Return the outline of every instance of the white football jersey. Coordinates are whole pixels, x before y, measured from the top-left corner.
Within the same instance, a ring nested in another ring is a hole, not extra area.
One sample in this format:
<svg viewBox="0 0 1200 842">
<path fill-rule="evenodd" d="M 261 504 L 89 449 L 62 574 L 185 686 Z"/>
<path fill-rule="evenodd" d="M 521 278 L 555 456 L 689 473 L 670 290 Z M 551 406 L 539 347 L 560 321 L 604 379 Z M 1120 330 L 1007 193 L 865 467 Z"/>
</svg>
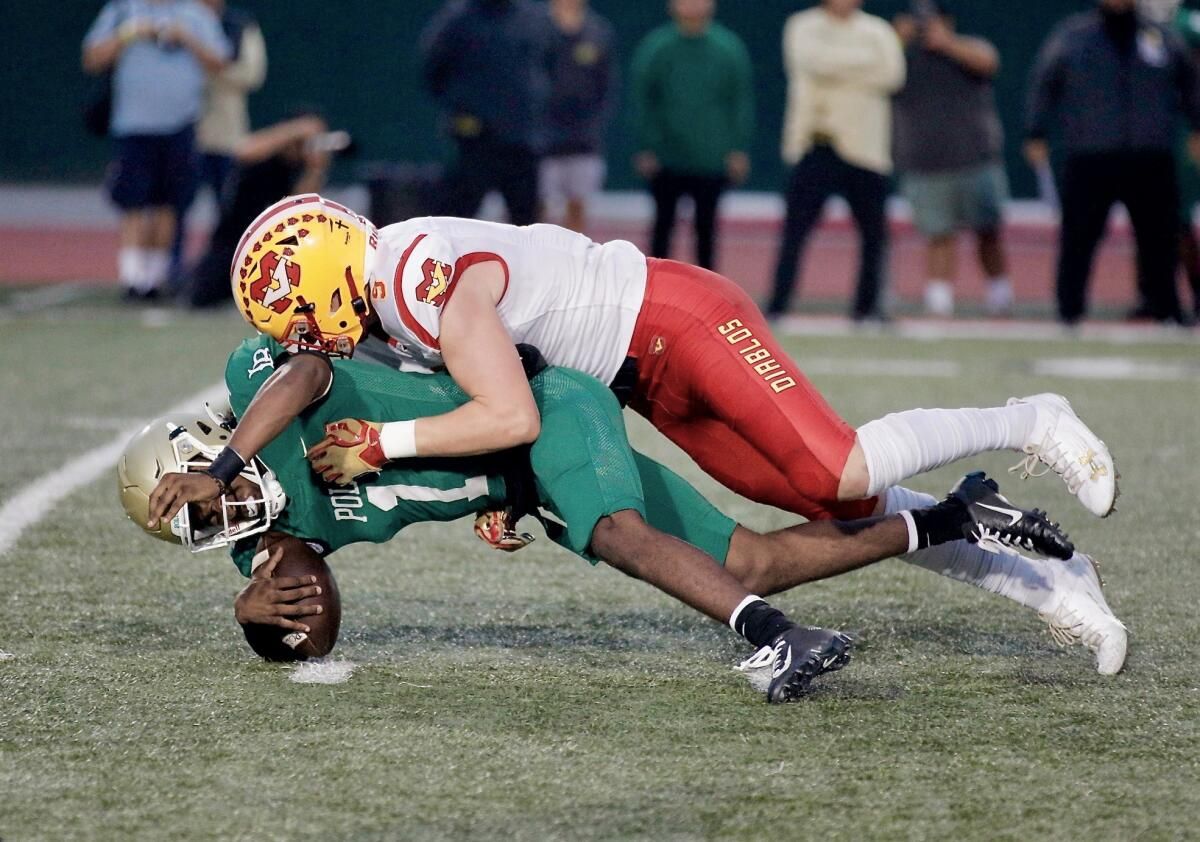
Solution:
<svg viewBox="0 0 1200 842">
<path fill-rule="evenodd" d="M 602 245 L 559 226 L 540 224 L 522 227 L 490 222 L 446 217 L 420 217 L 380 229 L 371 298 L 396 355 L 429 369 L 443 365 L 439 340 L 441 311 L 464 270 L 478 262 L 499 260 L 505 269 L 506 288 L 496 310 L 514 342 L 535 345 L 550 364 L 577 368 L 609 384 L 626 357 L 646 290 L 646 257 L 630 242 L 614 241 Z"/>
</svg>

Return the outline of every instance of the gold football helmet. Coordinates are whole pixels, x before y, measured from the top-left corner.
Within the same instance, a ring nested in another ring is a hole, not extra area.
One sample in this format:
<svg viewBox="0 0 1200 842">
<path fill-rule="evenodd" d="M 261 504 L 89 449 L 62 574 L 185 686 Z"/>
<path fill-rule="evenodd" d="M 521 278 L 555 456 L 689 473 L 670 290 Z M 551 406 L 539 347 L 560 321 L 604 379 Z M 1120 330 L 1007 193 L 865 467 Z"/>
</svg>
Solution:
<svg viewBox="0 0 1200 842">
<path fill-rule="evenodd" d="M 268 335 L 291 350 L 315 350 L 332 355 L 349 357 L 364 334 L 370 309 L 368 292 L 378 239 L 377 229 L 370 221 L 339 204 L 314 194 L 287 197 L 264 211 L 243 234 L 233 260 L 231 278 L 233 297 L 246 320 L 257 330 Z"/>
<path fill-rule="evenodd" d="M 153 529 L 146 526 L 149 516 L 149 497 L 165 473 L 203 471 L 231 438 L 232 414 L 207 406 L 207 418 L 161 417 L 149 423 L 126 446 L 117 466 L 118 490 L 122 505 L 128 517 L 155 538 L 184 546 L 193 552 L 224 547 L 241 539 L 267 530 L 286 505 L 287 499 L 274 474 L 257 459 L 252 459 L 232 485 L 230 491 L 213 504 L 188 504 L 175 517 Z"/>
</svg>

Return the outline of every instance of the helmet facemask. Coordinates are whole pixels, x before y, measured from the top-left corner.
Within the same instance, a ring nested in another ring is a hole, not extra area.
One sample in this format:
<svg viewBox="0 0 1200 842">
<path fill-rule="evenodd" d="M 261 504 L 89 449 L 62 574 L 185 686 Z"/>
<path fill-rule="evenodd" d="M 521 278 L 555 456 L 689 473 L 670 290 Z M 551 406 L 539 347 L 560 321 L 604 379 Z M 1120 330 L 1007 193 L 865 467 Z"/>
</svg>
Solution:
<svg viewBox="0 0 1200 842">
<path fill-rule="evenodd" d="M 148 526 L 150 498 L 164 474 L 198 472 L 208 468 L 230 439 L 234 423 L 232 412 L 227 403 L 223 406 L 206 405 L 206 417 L 161 417 L 152 421 L 132 438 L 117 463 L 117 489 L 125 514 L 148 534 L 160 540 L 185 545 L 192 553 L 223 547 L 243 538 L 266 531 L 283 511 L 288 499 L 273 473 L 259 460 L 253 459 L 232 483 L 228 493 L 213 501 L 186 506 L 170 521 Z"/>
<path fill-rule="evenodd" d="M 196 523 L 194 504 L 185 505 L 172 520 L 171 530 L 191 553 L 229 546 L 241 539 L 267 531 L 286 505 L 286 496 L 274 474 L 257 458 L 250 461 L 231 485 L 230 492 L 221 496 L 216 504 L 216 513 L 201 523 Z M 176 426 L 169 434 L 177 471 L 183 473 L 204 472 L 221 450 L 207 443 L 186 427 Z M 209 424 L 199 419 L 194 424 L 202 433 Z M 238 479 L 247 481 L 239 484 Z"/>
</svg>

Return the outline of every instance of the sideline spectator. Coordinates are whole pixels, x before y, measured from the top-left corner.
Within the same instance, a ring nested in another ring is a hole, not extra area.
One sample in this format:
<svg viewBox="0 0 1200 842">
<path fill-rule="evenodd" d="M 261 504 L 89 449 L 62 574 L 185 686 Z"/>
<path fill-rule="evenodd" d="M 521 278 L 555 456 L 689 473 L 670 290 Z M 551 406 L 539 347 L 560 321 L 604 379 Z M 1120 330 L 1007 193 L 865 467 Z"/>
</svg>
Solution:
<svg viewBox="0 0 1200 842">
<path fill-rule="evenodd" d="M 236 167 L 222 196 L 219 218 L 206 252 L 190 273 L 187 301 L 193 307 L 215 306 L 230 300 L 230 266 L 239 240 L 246 229 L 265 208 L 287 195 L 319 192 L 324 185 L 332 152 L 343 150 L 350 137 L 340 132 L 330 132 L 323 118 L 313 113 L 305 113 L 255 132 L 243 138 L 235 151 Z"/>
<path fill-rule="evenodd" d="M 250 132 L 250 121 L 247 104 L 248 95 L 260 89 L 265 81 L 267 70 L 267 56 L 265 42 L 257 21 L 247 12 L 239 8 L 227 6 L 223 0 L 203 0 L 219 17 L 224 32 L 233 49 L 230 63 L 220 72 L 210 78 L 205 109 L 197 128 L 196 140 L 201 156 L 201 179 L 219 199 L 226 182 L 236 165 L 235 156 L 237 148 Z"/>
<path fill-rule="evenodd" d="M 210 188 L 219 207 L 224 188 L 236 165 L 235 149 L 251 130 L 246 97 L 263 86 L 266 77 L 267 61 L 265 43 L 257 21 L 248 13 L 238 8 L 227 6 L 223 0 L 201 0 L 217 15 L 232 51 L 229 62 L 221 72 L 210 77 L 204 111 L 196 128 L 196 145 L 199 152 L 199 184 Z M 172 266 L 181 267 L 188 205 L 176 209 L 178 220 L 172 250 Z"/>
<path fill-rule="evenodd" d="M 783 50 L 788 82 L 788 97 L 782 143 L 783 160 L 793 166 L 786 192 L 787 210 L 768 315 L 777 316 L 787 311 L 800 259 L 808 237 L 829 198 L 837 193 L 846 198 L 860 235 L 860 269 L 852 316 L 857 320 L 882 318 L 879 295 L 888 239 L 886 205 L 891 168 L 891 95 L 903 85 L 906 69 L 899 39 L 888 22 L 861 11 L 862 0 L 824 0 L 819 7 L 791 15 L 784 27 Z"/>
<path fill-rule="evenodd" d="M 545 10 L 530 0 L 449 0 L 428 24 L 420 39 L 426 85 L 445 111 L 450 134 L 457 147 L 458 159 L 445 181 L 436 214 L 467 217 L 475 216 L 485 195 L 494 188 L 502 193 L 511 223 L 524 226 L 537 221 L 539 156 L 545 141 L 545 110 L 549 87 L 548 75 L 550 27 Z"/>
<path fill-rule="evenodd" d="M 636 171 L 648 182 L 656 207 L 650 252 L 654 257 L 669 257 L 678 201 L 684 194 L 693 198 L 697 265 L 712 270 L 715 262 L 715 221 L 720 196 L 727 185 L 743 183 L 751 168 L 747 151 L 754 127 L 752 71 L 748 52 L 738 36 L 714 21 L 715 0 L 670 0 L 669 9 L 674 21 L 648 33 L 637 49 L 631 66 L 635 130 L 640 149 L 635 158 Z"/>
<path fill-rule="evenodd" d="M 587 0 L 550 0 L 548 10 L 555 28 L 552 40 L 550 74 L 551 84 L 547 116 L 548 130 L 547 157 L 541 162 L 540 175 L 541 198 L 546 212 L 554 214 L 563 213 L 563 226 L 579 232 L 585 229 L 587 201 L 602 188 L 605 175 L 604 136 L 615 105 L 618 88 L 612 47 L 613 35 L 609 22 L 590 8 Z"/>
<path fill-rule="evenodd" d="M 1190 157 L 1185 143 L 1184 152 L 1176 156 L 1183 168 L 1180 176 L 1183 201 L 1181 212 L 1180 239 L 1180 255 L 1187 281 L 1191 291 L 1194 320 L 1200 324 L 1200 245 L 1193 219 L 1194 210 L 1200 199 L 1200 173 Z M 1189 51 L 1194 65 L 1200 67 L 1200 9 L 1194 1 L 1180 5 L 1174 16 L 1174 27 L 1183 39 Z"/>
<path fill-rule="evenodd" d="M 176 222 L 175 208 L 187 205 L 195 188 L 197 169 L 193 127 L 202 109 L 207 74 L 221 71 L 231 50 L 214 14 L 198 0 L 108 0 L 84 38 L 82 62 L 84 70 L 95 75 L 113 69 L 113 99 L 110 133 L 115 142 L 115 158 L 108 175 L 111 198 L 121 211 L 118 275 L 129 299 L 154 299 L 168 274 Z"/>
<path fill-rule="evenodd" d="M 947 317 L 954 312 L 954 283 L 957 278 L 957 231 L 964 229 L 975 233 L 979 260 L 988 279 L 985 306 L 991 316 L 1010 313 L 1013 297 L 1001 232 L 1003 206 L 1009 194 L 1002 156 L 1003 133 L 994 98 L 992 81 L 1001 67 L 998 52 L 988 40 L 955 33 L 955 19 L 942 0 L 914 0 L 911 14 L 897 16 L 893 24 L 904 46 L 908 81 L 894 99 L 894 153 L 904 195 L 911 204 L 915 226 L 927 241 L 927 266 L 924 302 L 928 314 Z"/>
<path fill-rule="evenodd" d="M 1096 10 L 1072 16 L 1057 27 L 1042 47 L 1031 88 L 1026 156 L 1033 167 L 1045 166 L 1049 159 L 1048 135 L 1057 127 L 1064 152 L 1060 191 L 1062 214 L 1057 280 L 1059 318 L 1067 325 L 1075 325 L 1086 313 L 1086 291 L 1096 247 L 1104 233 L 1110 208 L 1118 200 L 1127 207 L 1137 242 L 1138 284 L 1146 316 L 1161 321 L 1183 320 L 1174 280 L 1178 257 L 1179 189 L 1173 151 L 1180 116 L 1186 115 L 1192 131 L 1190 147 L 1193 156 L 1200 154 L 1200 100 L 1195 69 L 1181 42 L 1162 27 L 1138 18 L 1135 0 L 1100 0 Z"/>
</svg>

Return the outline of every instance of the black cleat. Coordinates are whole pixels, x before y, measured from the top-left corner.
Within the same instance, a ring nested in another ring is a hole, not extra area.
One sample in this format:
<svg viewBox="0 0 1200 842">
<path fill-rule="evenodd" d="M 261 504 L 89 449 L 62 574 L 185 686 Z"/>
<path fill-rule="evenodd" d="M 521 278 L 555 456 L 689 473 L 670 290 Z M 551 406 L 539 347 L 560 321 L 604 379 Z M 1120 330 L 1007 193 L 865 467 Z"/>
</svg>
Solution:
<svg viewBox="0 0 1200 842">
<path fill-rule="evenodd" d="M 965 539 L 991 552 L 1026 551 L 1064 560 L 1070 559 L 1074 553 L 1074 545 L 1056 523 L 1052 523 L 1044 512 L 1037 509 L 1025 510 L 1016 506 L 999 493 L 997 483 L 981 471 L 967 474 L 951 490 L 946 502 L 957 501 L 965 507 L 968 518 L 962 528 Z"/>
<path fill-rule="evenodd" d="M 850 661 L 851 639 L 839 631 L 812 627 L 795 626 L 776 637 L 771 647 L 771 680 L 766 692 L 768 703 L 780 703 L 794 701 L 808 693 L 812 680 L 825 673 L 839 670 Z"/>
</svg>

